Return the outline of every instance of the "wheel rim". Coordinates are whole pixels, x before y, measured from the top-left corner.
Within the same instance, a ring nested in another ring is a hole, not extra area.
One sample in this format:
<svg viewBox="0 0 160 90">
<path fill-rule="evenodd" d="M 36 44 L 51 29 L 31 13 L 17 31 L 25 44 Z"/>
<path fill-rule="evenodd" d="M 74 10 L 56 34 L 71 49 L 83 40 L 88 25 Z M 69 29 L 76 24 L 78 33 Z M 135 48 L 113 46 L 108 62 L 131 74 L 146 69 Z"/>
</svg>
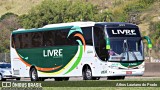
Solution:
<svg viewBox="0 0 160 90">
<path fill-rule="evenodd" d="M 86 73 L 86 77 L 89 79 L 90 79 L 92 75 L 91 70 L 87 69 Z"/>
<path fill-rule="evenodd" d="M 33 70 L 32 73 L 32 79 L 36 80 L 34 79 L 36 79 L 36 74 L 37 74 L 35 70 Z"/>
</svg>

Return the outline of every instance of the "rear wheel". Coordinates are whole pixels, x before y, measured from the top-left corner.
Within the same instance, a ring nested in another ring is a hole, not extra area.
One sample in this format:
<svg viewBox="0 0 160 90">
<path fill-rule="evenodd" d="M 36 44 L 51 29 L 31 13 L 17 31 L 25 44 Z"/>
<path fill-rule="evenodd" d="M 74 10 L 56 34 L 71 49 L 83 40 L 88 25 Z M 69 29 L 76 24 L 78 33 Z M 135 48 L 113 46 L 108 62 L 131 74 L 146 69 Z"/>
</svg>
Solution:
<svg viewBox="0 0 160 90">
<path fill-rule="evenodd" d="M 83 80 L 92 80 L 92 72 L 89 66 L 86 66 L 83 71 L 82 73 L 83 75 Z"/>
<path fill-rule="evenodd" d="M 69 79 L 69 77 L 63 77 L 63 81 L 68 81 Z"/>
<path fill-rule="evenodd" d="M 44 81 L 45 79 L 46 78 L 40 77 L 39 76 L 39 81 Z"/>
<path fill-rule="evenodd" d="M 38 76 L 37 71 L 35 68 L 31 68 L 30 73 L 31 82 L 32 81 L 38 81 L 39 80 Z"/>
<path fill-rule="evenodd" d="M 55 81 L 68 81 L 69 79 L 69 77 L 55 77 L 55 79 L 54 77 Z"/>
</svg>

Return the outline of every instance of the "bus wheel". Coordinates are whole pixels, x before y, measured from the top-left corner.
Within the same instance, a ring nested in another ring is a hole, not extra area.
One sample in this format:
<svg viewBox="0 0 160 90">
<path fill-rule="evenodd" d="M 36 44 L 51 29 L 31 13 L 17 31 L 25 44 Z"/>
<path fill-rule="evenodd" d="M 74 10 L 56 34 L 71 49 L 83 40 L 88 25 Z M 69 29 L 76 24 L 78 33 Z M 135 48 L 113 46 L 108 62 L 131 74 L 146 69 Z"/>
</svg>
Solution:
<svg viewBox="0 0 160 90">
<path fill-rule="evenodd" d="M 111 76 L 107 77 L 107 80 L 121 80 L 119 79 L 124 80 L 125 78 L 125 76 Z"/>
<path fill-rule="evenodd" d="M 55 81 L 68 81 L 69 79 L 69 77 L 55 77 L 55 79 L 54 77 Z"/>
<path fill-rule="evenodd" d="M 62 81 L 62 78 L 60 77 L 55 77 L 55 79 L 54 77 L 55 81 Z"/>
<path fill-rule="evenodd" d="M 68 81 L 69 79 L 69 77 L 63 77 L 63 81 Z"/>
<path fill-rule="evenodd" d="M 40 76 L 39 81 L 45 81 L 45 78 L 41 77 Z"/>
<path fill-rule="evenodd" d="M 99 80 L 101 78 L 99 77 L 92 77 L 93 80 Z"/>
<path fill-rule="evenodd" d="M 18 81 L 22 78 L 16 78 L 17 81 L 18 79 Z"/>
<path fill-rule="evenodd" d="M 39 80 L 38 77 L 37 70 L 35 68 L 31 68 L 30 73 L 31 82 L 32 81 L 38 81 Z"/>
<path fill-rule="evenodd" d="M 83 75 L 83 80 L 92 80 L 92 72 L 89 66 L 86 66 L 83 71 L 82 73 Z"/>
</svg>

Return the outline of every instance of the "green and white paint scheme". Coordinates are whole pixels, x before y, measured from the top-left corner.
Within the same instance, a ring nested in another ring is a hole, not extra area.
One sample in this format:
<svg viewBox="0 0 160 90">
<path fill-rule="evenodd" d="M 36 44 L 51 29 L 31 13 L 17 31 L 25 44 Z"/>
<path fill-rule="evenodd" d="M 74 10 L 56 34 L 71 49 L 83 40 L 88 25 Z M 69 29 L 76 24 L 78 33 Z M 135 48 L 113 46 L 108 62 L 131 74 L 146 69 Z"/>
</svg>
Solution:
<svg viewBox="0 0 160 90">
<path fill-rule="evenodd" d="M 70 29 L 66 38 L 66 39 L 70 37 L 71 36 L 76 37 L 76 42 L 78 43 L 77 47 L 76 45 L 72 46 L 73 45 L 67 46 L 57 46 L 38 48 L 15 49 L 13 44 L 12 46 L 11 44 L 11 62 L 13 74 L 13 76 L 22 77 L 30 77 L 30 70 L 33 65 L 36 69 L 38 74 L 38 77 L 67 77 L 78 76 L 82 76 L 83 69 L 85 65 L 89 66 L 92 72 L 92 77 L 116 76 L 137 75 L 143 75 L 144 71 L 144 61 L 136 62 L 116 62 L 102 61 L 97 55 L 94 45 L 87 45 L 85 40 L 86 40 L 84 36 L 83 35 L 84 33 L 81 28 L 84 27 L 92 27 L 92 31 L 92 33 L 94 28 L 95 24 L 100 23 L 98 22 L 74 22 L 70 23 L 66 23 L 56 24 L 47 25 L 42 28 L 25 30 L 16 30 L 12 32 L 12 35 L 22 33 L 20 34 L 33 32 L 48 31 L 55 30 Z M 106 39 L 106 45 L 105 49 L 109 51 L 112 46 L 110 45 L 110 41 L 109 37 L 107 38 Z M 134 58 L 132 54 L 134 52 L 128 52 L 131 59 L 133 59 Z M 130 74 L 126 74 L 127 71 L 132 71 L 132 73 Z M 135 55 L 139 55 L 140 53 L 135 51 Z M 93 32 L 92 34 L 93 43 L 94 41 L 93 37 L 94 38 Z M 142 57 L 137 57 L 138 59 L 142 59 Z M 12 38 L 11 39 L 11 43 L 13 43 Z M 124 53 L 123 57 L 125 57 Z M 151 45 L 148 46 L 151 47 Z"/>
</svg>

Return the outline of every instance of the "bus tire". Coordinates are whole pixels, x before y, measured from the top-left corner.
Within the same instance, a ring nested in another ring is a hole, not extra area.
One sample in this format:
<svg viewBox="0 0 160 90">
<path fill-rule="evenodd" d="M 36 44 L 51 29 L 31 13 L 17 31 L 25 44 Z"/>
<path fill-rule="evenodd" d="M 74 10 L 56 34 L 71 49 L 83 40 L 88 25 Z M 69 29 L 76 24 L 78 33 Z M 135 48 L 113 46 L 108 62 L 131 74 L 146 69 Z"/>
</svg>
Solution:
<svg viewBox="0 0 160 90">
<path fill-rule="evenodd" d="M 45 78 L 41 77 L 39 77 L 39 81 L 45 81 Z"/>
<path fill-rule="evenodd" d="M 101 78 L 99 77 L 92 77 L 93 80 L 99 80 Z"/>
<path fill-rule="evenodd" d="M 69 77 L 55 77 L 55 79 L 54 77 L 55 81 L 68 81 L 69 79 Z"/>
<path fill-rule="evenodd" d="M 124 80 L 125 78 L 125 76 L 109 76 L 108 75 L 107 80 Z"/>
<path fill-rule="evenodd" d="M 16 78 L 17 81 L 18 79 L 18 81 L 22 78 Z"/>
<path fill-rule="evenodd" d="M 55 79 L 54 77 L 55 81 L 62 81 L 62 77 L 55 77 Z"/>
<path fill-rule="evenodd" d="M 68 81 L 69 79 L 69 77 L 63 77 L 62 81 L 63 80 L 64 81 Z"/>
<path fill-rule="evenodd" d="M 82 72 L 83 76 L 83 80 L 92 80 L 92 72 L 89 66 L 88 66 L 84 67 L 84 68 Z"/>
<path fill-rule="evenodd" d="M 39 80 L 38 76 L 37 71 L 35 68 L 31 68 L 30 73 L 31 82 L 32 81 L 38 81 Z"/>
</svg>

